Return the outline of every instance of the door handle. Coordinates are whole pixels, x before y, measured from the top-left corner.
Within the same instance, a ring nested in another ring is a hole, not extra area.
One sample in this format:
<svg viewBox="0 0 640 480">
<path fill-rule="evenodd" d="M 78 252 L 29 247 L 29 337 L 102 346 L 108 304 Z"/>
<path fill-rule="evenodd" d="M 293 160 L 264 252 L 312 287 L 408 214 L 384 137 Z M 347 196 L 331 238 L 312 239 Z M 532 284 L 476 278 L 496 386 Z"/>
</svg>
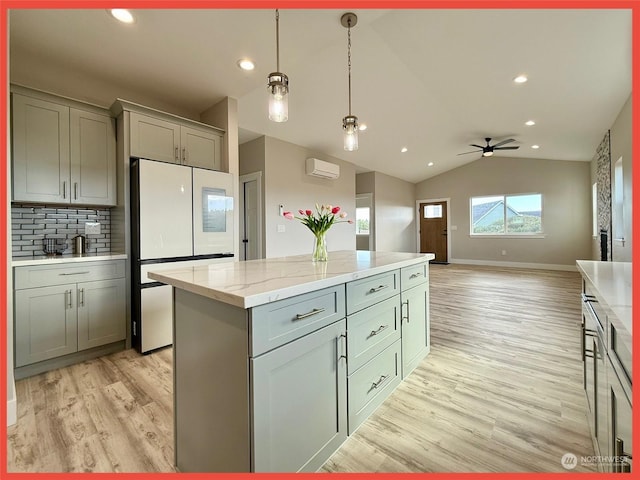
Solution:
<svg viewBox="0 0 640 480">
<path fill-rule="evenodd" d="M 78 198 L 78 183 L 76 182 L 74 182 L 74 199 L 77 200 Z"/>
<path fill-rule="evenodd" d="M 180 163 L 179 152 L 179 148 L 176 144 L 175 149 L 175 159 L 176 163 Z"/>
<path fill-rule="evenodd" d="M 340 355 L 341 347 L 342 342 L 341 341 L 343 337 L 346 341 L 347 335 L 343 333 L 336 337 L 336 348 L 337 362 L 344 358 L 346 360 L 347 360 L 347 356 L 343 354 L 344 355 Z M 345 349 L 342 351 L 346 351 L 346 347 Z"/>
<path fill-rule="evenodd" d="M 185 165 L 187 160 L 186 151 L 186 147 L 183 147 L 182 150 L 182 156 L 183 162 Z"/>
<path fill-rule="evenodd" d="M 66 305 L 69 309 L 72 308 L 72 291 L 70 290 L 66 290 L 65 293 L 65 303 Z M 67 299 L 68 297 L 68 301 Z"/>
<path fill-rule="evenodd" d="M 78 302 L 78 306 L 80 306 L 84 307 L 84 288 L 82 288 L 78 290 L 78 295 L 79 297 Z"/>
<path fill-rule="evenodd" d="M 409 322 L 409 300 L 407 299 L 406 301 L 401 303 L 401 320 L 406 320 L 408 324 Z M 404 315 L 402 310 L 404 310 L 402 308 L 405 304 L 406 306 L 406 311 L 407 315 L 405 317 Z"/>
<path fill-rule="evenodd" d="M 66 199 L 66 183 L 68 182 L 64 181 L 63 182 L 63 199 Z"/>
</svg>

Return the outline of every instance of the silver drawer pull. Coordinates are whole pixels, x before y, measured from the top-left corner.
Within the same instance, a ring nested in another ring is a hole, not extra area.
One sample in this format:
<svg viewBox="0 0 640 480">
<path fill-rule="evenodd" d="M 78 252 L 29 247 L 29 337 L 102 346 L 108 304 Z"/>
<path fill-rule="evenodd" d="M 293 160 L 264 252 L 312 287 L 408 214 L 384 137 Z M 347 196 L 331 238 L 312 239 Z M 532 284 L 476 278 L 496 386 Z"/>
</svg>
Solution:
<svg viewBox="0 0 640 480">
<path fill-rule="evenodd" d="M 370 392 L 375 389 L 376 389 L 386 381 L 389 377 L 389 375 L 381 375 L 378 381 L 377 382 L 373 382 L 370 389 L 367 391 Z"/>
<path fill-rule="evenodd" d="M 374 336 L 380 333 L 384 330 L 390 326 L 388 325 L 382 325 L 376 330 L 372 330 L 369 336 L 370 337 Z"/>
<path fill-rule="evenodd" d="M 296 319 L 297 320 L 307 318 L 325 311 L 324 307 L 319 309 L 314 308 L 312 311 L 302 314 L 296 314 L 295 320 Z"/>
<path fill-rule="evenodd" d="M 412 279 L 417 278 L 421 276 L 422 276 L 422 272 L 417 272 L 419 273 L 415 273 L 411 275 L 410 275 L 409 279 Z"/>
<path fill-rule="evenodd" d="M 64 273 L 60 273 L 59 276 L 66 276 L 75 275 L 88 274 L 92 272 L 88 271 L 82 271 L 82 272 Z"/>
<path fill-rule="evenodd" d="M 382 290 L 389 287 L 387 286 L 389 285 L 380 285 L 380 286 L 372 288 L 369 291 L 369 293 L 375 293 Z"/>
</svg>

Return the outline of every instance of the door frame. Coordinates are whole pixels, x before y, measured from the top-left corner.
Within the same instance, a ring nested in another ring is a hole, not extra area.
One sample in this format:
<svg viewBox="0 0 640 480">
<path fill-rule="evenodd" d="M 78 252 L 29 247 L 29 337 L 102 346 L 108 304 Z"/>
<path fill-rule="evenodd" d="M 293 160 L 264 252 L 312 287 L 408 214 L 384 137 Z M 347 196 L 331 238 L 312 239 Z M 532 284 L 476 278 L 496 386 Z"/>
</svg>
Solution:
<svg viewBox="0 0 640 480">
<path fill-rule="evenodd" d="M 421 203 L 440 202 L 445 202 L 447 211 L 447 255 L 446 262 L 450 263 L 452 256 L 451 233 L 451 220 L 450 197 L 445 198 L 425 199 L 416 200 L 415 213 L 416 211 L 416 252 L 420 253 L 420 205 Z"/>
<path fill-rule="evenodd" d="M 356 196 L 356 209 L 357 207 L 357 201 L 359 198 L 367 201 L 370 210 L 369 239 L 369 250 L 374 252 L 375 248 L 375 215 L 374 206 L 373 193 L 357 193 Z M 354 222 L 355 220 L 355 210 L 354 212 Z"/>
<path fill-rule="evenodd" d="M 262 171 L 255 172 L 239 176 L 239 191 L 238 196 L 239 202 L 239 229 L 238 233 L 239 251 L 239 261 L 245 261 L 245 251 L 243 241 L 242 243 L 245 224 L 244 184 L 251 181 L 256 181 L 257 187 L 257 207 L 258 211 L 257 220 L 257 233 L 256 237 L 258 258 L 264 258 L 263 245 L 263 218 L 262 181 Z"/>
</svg>

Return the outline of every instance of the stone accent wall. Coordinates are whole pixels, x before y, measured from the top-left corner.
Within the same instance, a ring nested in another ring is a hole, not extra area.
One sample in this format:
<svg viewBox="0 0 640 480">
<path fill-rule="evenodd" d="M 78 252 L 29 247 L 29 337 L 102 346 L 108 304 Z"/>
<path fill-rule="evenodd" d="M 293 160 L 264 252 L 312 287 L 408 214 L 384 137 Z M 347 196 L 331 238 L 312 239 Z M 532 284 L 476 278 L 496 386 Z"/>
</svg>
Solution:
<svg viewBox="0 0 640 480">
<path fill-rule="evenodd" d="M 600 236 L 600 230 L 606 230 L 608 239 L 607 252 L 608 261 L 612 260 L 612 237 L 611 196 L 611 166 L 610 143 L 610 131 L 607 132 L 597 149 L 594 158 L 596 162 L 596 172 L 597 192 L 598 196 L 597 203 L 598 233 L 597 241 L 598 247 L 598 257 L 599 259 L 601 249 Z"/>
<path fill-rule="evenodd" d="M 99 209 L 93 209 L 89 207 L 62 208 L 58 206 L 51 206 L 24 204 L 12 204 L 11 208 L 12 228 L 12 256 L 17 257 L 24 257 L 44 255 L 43 244 L 44 239 L 54 238 L 61 247 L 66 243 L 65 254 L 74 253 L 72 239 L 79 234 L 87 236 L 87 253 L 111 253 L 110 231 L 111 227 L 110 212 L 109 208 Z M 100 222 L 101 233 L 85 235 L 85 226 L 85 222 Z"/>
</svg>

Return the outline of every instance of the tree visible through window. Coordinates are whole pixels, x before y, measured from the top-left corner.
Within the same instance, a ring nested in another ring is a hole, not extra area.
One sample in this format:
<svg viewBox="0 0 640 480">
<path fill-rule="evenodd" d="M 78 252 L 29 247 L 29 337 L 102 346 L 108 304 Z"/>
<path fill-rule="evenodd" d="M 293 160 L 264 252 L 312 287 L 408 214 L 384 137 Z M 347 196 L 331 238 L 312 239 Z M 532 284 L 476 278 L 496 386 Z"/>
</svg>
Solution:
<svg viewBox="0 0 640 480">
<path fill-rule="evenodd" d="M 367 235 L 370 233 L 369 227 L 370 225 L 370 209 L 371 208 L 367 207 L 356 208 L 356 234 Z"/>
<path fill-rule="evenodd" d="M 511 195 L 502 195 L 478 197 L 471 197 L 471 233 L 479 235 L 507 235 L 530 234 L 543 234 L 542 223 L 542 194 L 535 194 Z"/>
</svg>

